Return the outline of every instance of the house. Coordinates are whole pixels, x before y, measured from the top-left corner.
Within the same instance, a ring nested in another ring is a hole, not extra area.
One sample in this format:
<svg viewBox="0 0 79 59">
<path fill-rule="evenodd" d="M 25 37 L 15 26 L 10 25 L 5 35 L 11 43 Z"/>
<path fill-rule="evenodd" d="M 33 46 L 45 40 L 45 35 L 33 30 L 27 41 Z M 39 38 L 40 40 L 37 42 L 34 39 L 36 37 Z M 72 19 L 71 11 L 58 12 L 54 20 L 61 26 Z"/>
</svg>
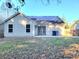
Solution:
<svg viewBox="0 0 79 59">
<path fill-rule="evenodd" d="M 73 33 L 72 31 L 73 36 L 79 36 L 79 20 L 77 20 L 73 23 L 72 27 Z"/>
<path fill-rule="evenodd" d="M 62 19 L 57 16 L 24 16 L 26 15 L 19 13 L 17 13 L 13 15 L 7 19 L 2 23 L 0 25 L 3 24 L 4 24 L 4 37 L 19 37 L 34 36 L 62 36 L 63 29 L 62 28 L 64 24 L 64 22 L 65 21 L 61 20 Z"/>
</svg>

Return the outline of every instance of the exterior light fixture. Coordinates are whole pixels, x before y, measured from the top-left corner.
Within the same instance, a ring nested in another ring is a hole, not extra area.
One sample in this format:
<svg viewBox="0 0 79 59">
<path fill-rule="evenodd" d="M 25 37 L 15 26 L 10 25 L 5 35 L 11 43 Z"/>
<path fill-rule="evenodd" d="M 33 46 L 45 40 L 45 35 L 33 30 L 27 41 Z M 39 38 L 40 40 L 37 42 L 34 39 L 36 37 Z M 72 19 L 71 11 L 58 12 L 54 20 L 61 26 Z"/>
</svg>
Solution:
<svg viewBox="0 0 79 59">
<path fill-rule="evenodd" d="M 48 27 L 51 28 L 53 28 L 53 24 L 49 23 Z"/>
<path fill-rule="evenodd" d="M 11 22 L 14 22 L 14 19 L 11 19 Z"/>
<path fill-rule="evenodd" d="M 26 20 L 21 20 L 20 23 L 21 25 L 26 26 L 27 22 Z"/>
</svg>

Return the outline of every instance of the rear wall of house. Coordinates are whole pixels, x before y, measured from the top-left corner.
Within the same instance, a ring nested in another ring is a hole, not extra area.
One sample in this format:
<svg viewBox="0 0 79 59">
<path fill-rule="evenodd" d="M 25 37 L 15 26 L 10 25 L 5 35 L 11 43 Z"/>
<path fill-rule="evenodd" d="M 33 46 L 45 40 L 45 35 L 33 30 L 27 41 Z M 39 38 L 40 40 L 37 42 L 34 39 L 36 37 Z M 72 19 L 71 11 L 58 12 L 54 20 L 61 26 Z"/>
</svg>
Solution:
<svg viewBox="0 0 79 59">
<path fill-rule="evenodd" d="M 19 37 L 23 36 L 21 37 L 26 36 L 34 36 L 34 25 L 35 23 L 34 22 L 30 20 L 31 21 L 27 20 L 28 19 L 22 16 L 23 15 L 19 15 L 17 16 L 11 20 L 4 24 L 4 36 L 7 37 Z M 21 22 L 22 20 L 26 20 L 27 23 L 25 24 L 30 24 L 30 27 L 31 29 L 29 33 L 26 32 L 26 25 L 21 24 Z M 11 33 L 8 32 L 8 28 L 9 30 L 8 26 L 9 24 L 13 24 L 13 32 Z"/>
</svg>

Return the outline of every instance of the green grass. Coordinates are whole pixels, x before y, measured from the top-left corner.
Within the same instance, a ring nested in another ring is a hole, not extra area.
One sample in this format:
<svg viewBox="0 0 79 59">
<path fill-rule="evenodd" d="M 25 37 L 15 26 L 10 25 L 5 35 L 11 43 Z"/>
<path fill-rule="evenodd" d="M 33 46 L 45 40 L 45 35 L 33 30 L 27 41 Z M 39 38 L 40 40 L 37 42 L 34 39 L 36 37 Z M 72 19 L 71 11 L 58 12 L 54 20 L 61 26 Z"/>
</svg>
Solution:
<svg viewBox="0 0 79 59">
<path fill-rule="evenodd" d="M 9 40 L 11 41 L 6 41 L 3 43 L 0 42 L 0 53 L 4 53 L 7 52 L 12 49 L 16 49 L 17 47 L 17 45 L 26 45 L 30 46 L 30 45 L 34 44 L 34 43 L 27 41 L 23 40 L 25 41 L 21 40 L 15 40 L 13 41 Z"/>
<path fill-rule="evenodd" d="M 50 45 L 63 46 L 70 46 L 68 45 L 73 44 L 78 43 L 79 45 L 79 38 L 54 38 L 48 41 L 49 46 Z"/>
<path fill-rule="evenodd" d="M 0 53 L 5 52 L 12 48 L 14 48 L 13 43 L 9 42 L 5 42 L 5 43 L 0 44 Z"/>
</svg>

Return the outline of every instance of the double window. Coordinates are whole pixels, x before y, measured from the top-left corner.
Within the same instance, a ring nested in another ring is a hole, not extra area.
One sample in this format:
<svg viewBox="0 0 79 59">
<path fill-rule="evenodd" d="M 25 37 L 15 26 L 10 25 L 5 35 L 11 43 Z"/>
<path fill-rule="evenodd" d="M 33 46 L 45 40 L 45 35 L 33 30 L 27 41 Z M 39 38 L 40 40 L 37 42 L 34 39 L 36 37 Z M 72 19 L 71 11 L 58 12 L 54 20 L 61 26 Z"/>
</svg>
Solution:
<svg viewBox="0 0 79 59">
<path fill-rule="evenodd" d="M 30 30 L 30 24 L 26 24 L 26 32 L 28 32 L 29 34 Z"/>
<path fill-rule="evenodd" d="M 13 32 L 13 24 L 9 24 L 8 27 L 8 32 L 11 33 Z"/>
</svg>

